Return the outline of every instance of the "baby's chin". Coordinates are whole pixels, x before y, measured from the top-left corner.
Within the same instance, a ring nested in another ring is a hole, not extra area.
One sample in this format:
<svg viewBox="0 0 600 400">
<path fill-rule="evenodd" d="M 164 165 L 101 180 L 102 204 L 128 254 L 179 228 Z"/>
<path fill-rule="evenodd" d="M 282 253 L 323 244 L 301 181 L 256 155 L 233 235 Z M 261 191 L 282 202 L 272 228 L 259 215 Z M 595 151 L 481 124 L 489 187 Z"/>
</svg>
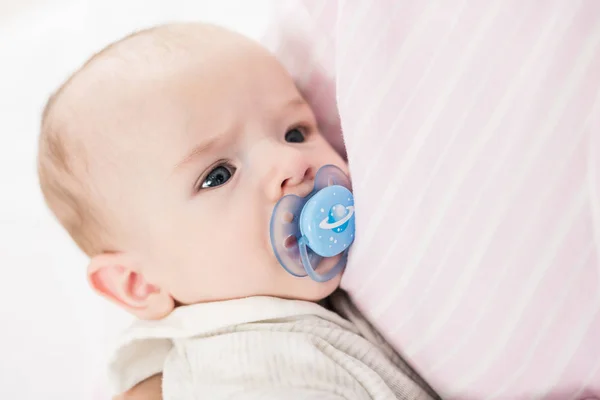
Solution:
<svg viewBox="0 0 600 400">
<path fill-rule="evenodd" d="M 331 279 L 325 282 L 319 282 L 315 281 L 308 276 L 298 277 L 291 274 L 281 265 L 273 253 L 268 252 L 266 256 L 267 262 L 263 265 L 269 265 L 267 274 L 269 277 L 267 280 L 270 293 L 267 295 L 283 298 L 315 302 L 319 302 L 329 296 L 339 287 L 344 269 Z M 322 274 L 335 266 L 338 262 L 341 256 L 336 256 L 322 259 L 316 272 Z"/>
<path fill-rule="evenodd" d="M 282 293 L 281 296 L 283 297 L 306 301 L 317 302 L 324 299 L 333 293 L 339 286 L 342 276 L 341 272 L 330 280 L 325 282 L 317 282 L 308 277 L 295 277 L 289 274 L 289 276 L 286 280 L 286 285 L 289 289 L 288 293 Z"/>
</svg>

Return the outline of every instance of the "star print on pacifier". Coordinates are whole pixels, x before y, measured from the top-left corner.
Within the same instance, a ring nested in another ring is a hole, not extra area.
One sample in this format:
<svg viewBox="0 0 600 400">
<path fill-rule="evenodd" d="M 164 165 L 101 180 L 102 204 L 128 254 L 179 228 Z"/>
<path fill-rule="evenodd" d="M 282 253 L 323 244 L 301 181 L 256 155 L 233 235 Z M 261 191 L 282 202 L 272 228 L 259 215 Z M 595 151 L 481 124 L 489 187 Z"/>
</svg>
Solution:
<svg viewBox="0 0 600 400">
<path fill-rule="evenodd" d="M 354 201 L 349 178 L 337 166 L 325 165 L 317 172 L 313 191 L 305 197 L 286 195 L 277 203 L 272 214 L 270 225 L 271 245 L 279 262 L 290 274 L 300 277 L 308 276 L 318 282 L 324 282 L 333 278 L 345 267 L 349 248 L 353 242 L 355 232 Z"/>
</svg>

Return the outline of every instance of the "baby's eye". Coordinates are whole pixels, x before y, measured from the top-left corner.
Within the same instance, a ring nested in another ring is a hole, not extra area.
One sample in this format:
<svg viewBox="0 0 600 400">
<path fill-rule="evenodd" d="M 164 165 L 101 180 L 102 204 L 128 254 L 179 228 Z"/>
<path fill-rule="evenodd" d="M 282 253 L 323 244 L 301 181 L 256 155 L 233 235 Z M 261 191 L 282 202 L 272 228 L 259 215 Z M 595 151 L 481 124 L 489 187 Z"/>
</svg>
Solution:
<svg viewBox="0 0 600 400">
<path fill-rule="evenodd" d="M 217 187 L 222 185 L 226 183 L 234 174 L 236 169 L 232 166 L 223 164 L 216 167 L 209 173 L 201 184 L 199 189 L 204 189 Z"/>
<path fill-rule="evenodd" d="M 288 130 L 285 135 L 285 138 L 286 142 L 293 143 L 301 143 L 305 141 L 305 134 L 301 128 L 295 128 Z"/>
</svg>

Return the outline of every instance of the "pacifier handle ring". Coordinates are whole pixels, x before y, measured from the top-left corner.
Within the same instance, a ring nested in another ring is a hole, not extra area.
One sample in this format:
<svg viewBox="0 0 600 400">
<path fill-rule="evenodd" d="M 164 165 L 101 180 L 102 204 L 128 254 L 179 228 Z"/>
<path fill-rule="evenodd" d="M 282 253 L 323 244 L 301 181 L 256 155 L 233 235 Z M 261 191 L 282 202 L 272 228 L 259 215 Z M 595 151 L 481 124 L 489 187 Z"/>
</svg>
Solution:
<svg viewBox="0 0 600 400">
<path fill-rule="evenodd" d="M 347 249 L 343 252 L 341 257 L 338 261 L 336 265 L 327 273 L 323 275 L 317 273 L 314 269 L 311 263 L 308 255 L 306 239 L 303 235 L 298 241 L 298 247 L 301 258 L 308 276 L 315 281 L 322 283 L 330 280 L 338 274 L 344 267 L 346 262 L 348 251 Z"/>
</svg>

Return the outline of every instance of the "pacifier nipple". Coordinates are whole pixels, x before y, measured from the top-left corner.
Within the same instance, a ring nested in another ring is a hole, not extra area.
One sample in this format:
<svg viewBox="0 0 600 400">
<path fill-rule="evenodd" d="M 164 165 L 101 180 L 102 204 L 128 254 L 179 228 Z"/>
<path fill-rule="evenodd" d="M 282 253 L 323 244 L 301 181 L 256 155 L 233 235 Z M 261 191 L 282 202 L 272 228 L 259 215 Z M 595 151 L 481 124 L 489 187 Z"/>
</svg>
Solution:
<svg viewBox="0 0 600 400">
<path fill-rule="evenodd" d="M 284 196 L 275 206 L 271 220 L 271 242 L 275 255 L 282 266 L 291 274 L 298 277 L 309 276 L 315 281 L 322 282 L 332 279 L 345 267 L 349 248 L 353 242 L 355 233 L 354 202 L 349 179 L 340 169 L 330 164 L 319 169 L 315 178 L 314 190 L 304 198 L 294 195 Z M 325 262 L 332 257 L 338 257 L 338 262 Z"/>
</svg>

